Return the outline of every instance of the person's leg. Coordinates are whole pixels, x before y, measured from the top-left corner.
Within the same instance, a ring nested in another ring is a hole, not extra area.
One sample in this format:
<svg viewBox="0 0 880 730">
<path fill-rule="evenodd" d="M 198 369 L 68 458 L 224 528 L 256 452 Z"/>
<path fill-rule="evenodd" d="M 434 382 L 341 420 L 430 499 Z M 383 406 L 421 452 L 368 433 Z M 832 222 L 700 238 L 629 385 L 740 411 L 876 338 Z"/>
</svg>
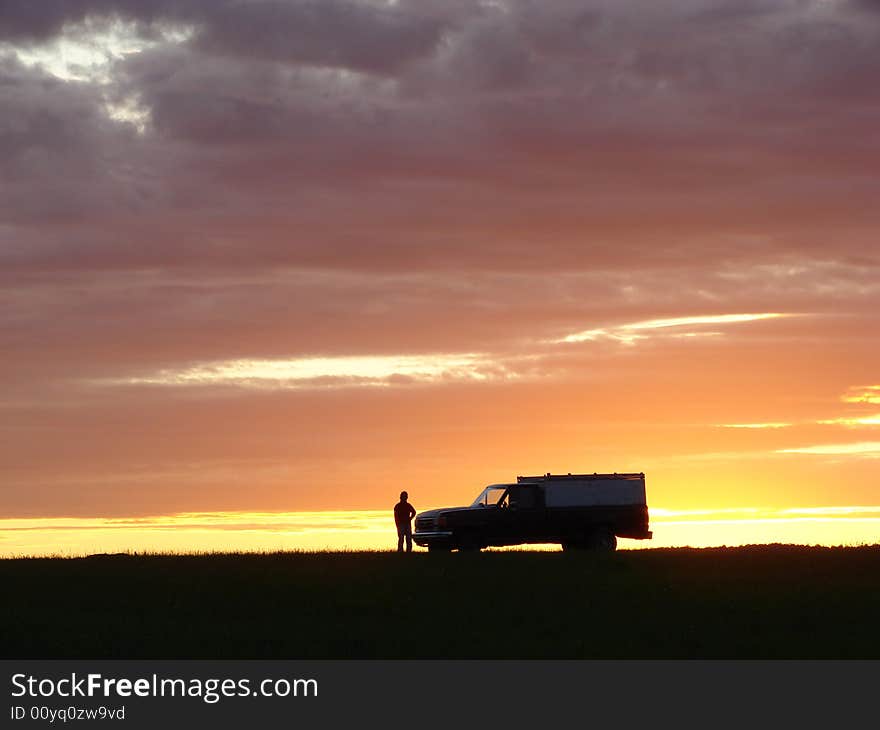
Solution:
<svg viewBox="0 0 880 730">
<path fill-rule="evenodd" d="M 405 533 L 406 540 L 406 544 L 407 552 L 412 552 L 412 535 L 411 526 L 407 525 Z"/>
<path fill-rule="evenodd" d="M 397 551 L 402 553 L 403 549 L 404 535 L 404 531 L 398 526 L 398 536 Z"/>
</svg>

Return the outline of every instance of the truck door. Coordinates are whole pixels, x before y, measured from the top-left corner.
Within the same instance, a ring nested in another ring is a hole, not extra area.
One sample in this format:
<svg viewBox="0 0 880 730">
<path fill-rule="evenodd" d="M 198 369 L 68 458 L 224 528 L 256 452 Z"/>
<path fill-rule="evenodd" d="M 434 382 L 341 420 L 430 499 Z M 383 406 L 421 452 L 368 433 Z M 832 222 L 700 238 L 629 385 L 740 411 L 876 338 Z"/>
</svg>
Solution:
<svg viewBox="0 0 880 730">
<path fill-rule="evenodd" d="M 541 540 L 546 530 L 546 514 L 542 488 L 538 485 L 523 484 L 510 487 L 508 495 L 508 526 L 511 544 Z"/>
</svg>

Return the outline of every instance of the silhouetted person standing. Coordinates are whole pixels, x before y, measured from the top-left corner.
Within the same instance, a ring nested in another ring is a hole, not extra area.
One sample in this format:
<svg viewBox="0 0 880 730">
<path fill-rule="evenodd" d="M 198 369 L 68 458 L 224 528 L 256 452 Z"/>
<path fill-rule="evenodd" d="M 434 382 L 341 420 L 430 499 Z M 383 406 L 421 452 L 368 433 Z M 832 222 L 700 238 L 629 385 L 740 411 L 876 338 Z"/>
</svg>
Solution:
<svg viewBox="0 0 880 730">
<path fill-rule="evenodd" d="M 400 501 L 394 506 L 394 516 L 398 534 L 398 552 L 402 552 L 403 548 L 404 538 L 406 541 L 406 552 L 412 552 L 412 539 L 411 520 L 416 515 L 416 511 L 408 501 L 408 493 L 404 491 L 400 493 Z"/>
</svg>

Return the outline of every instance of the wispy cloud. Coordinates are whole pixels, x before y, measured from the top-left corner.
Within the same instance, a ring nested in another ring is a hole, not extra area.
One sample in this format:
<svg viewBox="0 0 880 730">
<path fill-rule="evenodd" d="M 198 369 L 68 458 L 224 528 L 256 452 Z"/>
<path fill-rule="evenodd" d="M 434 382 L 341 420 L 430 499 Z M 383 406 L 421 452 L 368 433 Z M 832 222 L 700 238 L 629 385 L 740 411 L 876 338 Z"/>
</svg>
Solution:
<svg viewBox="0 0 880 730">
<path fill-rule="evenodd" d="M 880 506 L 827 506 L 825 507 L 799 507 L 784 509 L 779 512 L 784 515 L 804 515 L 826 517 L 849 516 L 851 515 L 880 517 Z"/>
<path fill-rule="evenodd" d="M 867 385 L 865 386 L 854 386 L 842 397 L 842 401 L 846 403 L 880 404 L 880 385 Z"/>
<path fill-rule="evenodd" d="M 860 442 L 856 443 L 833 444 L 823 445 L 817 445 L 776 450 L 776 453 L 789 454 L 839 455 L 846 455 L 872 457 L 880 457 L 880 442 Z"/>
<path fill-rule="evenodd" d="M 723 428 L 744 429 L 777 429 L 790 427 L 794 424 L 786 422 L 768 422 L 764 423 L 741 423 L 719 424 L 719 426 Z"/>
<path fill-rule="evenodd" d="M 660 330 L 699 327 L 710 325 L 723 325 L 765 320 L 794 316 L 788 313 L 757 313 L 743 314 L 724 314 L 655 319 L 620 325 L 612 327 L 589 329 L 568 335 L 556 341 L 560 343 L 575 343 L 605 339 L 616 340 L 625 344 L 634 344 L 637 340 L 645 338 L 650 331 Z M 721 333 L 687 332 L 684 336 L 716 335 Z M 675 333 L 677 337 L 683 333 Z"/>
<path fill-rule="evenodd" d="M 322 388 L 362 386 L 385 387 L 396 384 L 454 382 L 470 381 L 483 382 L 512 379 L 519 376 L 502 362 L 487 355 L 474 353 L 442 354 L 428 355 L 352 356 L 283 359 L 240 359 L 202 364 L 180 369 L 164 369 L 152 375 L 111 380 L 115 384 L 142 385 L 214 385 L 221 384 L 251 387 L 293 388 Z"/>
<path fill-rule="evenodd" d="M 643 332 L 730 323 L 737 323 L 789 316 L 781 313 L 732 314 L 649 320 L 619 326 L 586 331 L 550 342 L 534 340 L 536 351 L 526 355 L 511 356 L 494 353 L 452 353 L 377 355 L 293 358 L 289 359 L 241 359 L 207 362 L 176 369 L 164 369 L 152 374 L 101 380 L 98 384 L 127 385 L 170 385 L 183 386 L 224 384 L 251 387 L 288 388 L 326 388 L 364 386 L 383 387 L 406 384 L 434 384 L 456 382 L 490 382 L 519 380 L 526 377 L 524 364 L 543 360 L 549 353 L 540 351 L 540 345 L 580 342 L 607 337 L 630 345 L 644 336 Z M 672 338 L 681 338 L 720 335 L 720 332 L 673 332 Z"/>
<path fill-rule="evenodd" d="M 843 417 L 818 421 L 819 424 L 826 425 L 840 425 L 848 427 L 852 427 L 873 426 L 880 425 L 880 414 L 861 417 Z"/>
</svg>

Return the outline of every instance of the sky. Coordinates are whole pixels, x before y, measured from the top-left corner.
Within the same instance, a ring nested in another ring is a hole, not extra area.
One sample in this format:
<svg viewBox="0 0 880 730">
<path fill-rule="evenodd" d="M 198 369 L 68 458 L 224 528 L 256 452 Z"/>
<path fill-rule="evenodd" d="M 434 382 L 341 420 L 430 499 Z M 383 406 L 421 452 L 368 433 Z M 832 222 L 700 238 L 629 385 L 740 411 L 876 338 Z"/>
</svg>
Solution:
<svg viewBox="0 0 880 730">
<path fill-rule="evenodd" d="M 418 510 L 470 502 L 483 485 L 546 472 L 645 472 L 649 503 L 661 511 L 790 510 L 876 507 L 880 450 L 880 173 L 880 4 L 872 0 L 478 1 L 277 0 L 0 0 L 0 517 L 14 521 L 162 519 L 187 514 L 340 512 L 389 509 L 404 488 Z"/>
</svg>

